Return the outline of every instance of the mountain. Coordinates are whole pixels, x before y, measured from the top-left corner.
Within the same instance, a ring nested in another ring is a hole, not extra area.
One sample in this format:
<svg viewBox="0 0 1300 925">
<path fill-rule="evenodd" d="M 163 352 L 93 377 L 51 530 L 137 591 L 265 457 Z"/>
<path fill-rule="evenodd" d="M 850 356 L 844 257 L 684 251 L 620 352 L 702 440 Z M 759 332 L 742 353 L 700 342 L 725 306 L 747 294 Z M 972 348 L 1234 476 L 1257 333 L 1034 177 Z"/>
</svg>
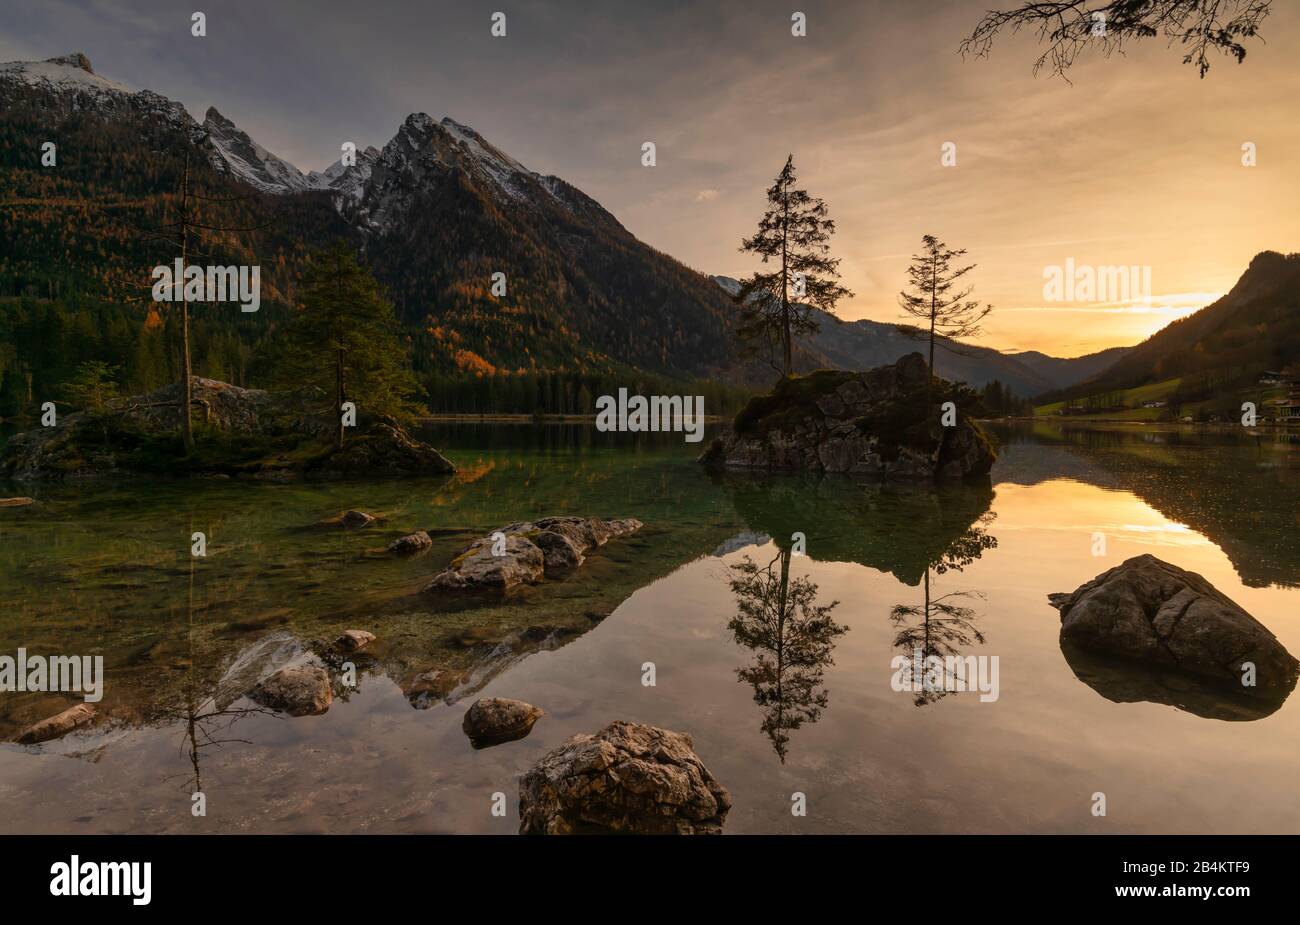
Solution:
<svg viewBox="0 0 1300 925">
<path fill-rule="evenodd" d="M 224 166 L 234 178 L 247 183 L 262 192 L 274 194 L 295 193 L 310 189 L 328 188 L 328 183 L 322 175 L 305 176 L 297 168 L 260 146 L 215 108 L 210 107 L 202 124 L 214 153 L 214 166 Z"/>
<path fill-rule="evenodd" d="M 1111 367 L 1044 399 L 1077 397 L 1131 388 L 1182 376 L 1181 400 L 1195 400 L 1237 385 L 1253 384 L 1264 370 L 1279 370 L 1300 361 L 1300 255 L 1266 251 L 1256 255 L 1233 288 L 1217 301 L 1187 317 L 1175 321 L 1124 354 Z"/>
<path fill-rule="evenodd" d="M 760 384 L 771 378 L 768 367 L 739 359 L 733 336 L 735 279 L 704 276 L 638 240 L 597 202 L 560 178 L 531 171 L 465 123 L 415 112 L 406 118 L 386 145 L 357 150 L 355 163 L 305 173 L 264 147 L 213 106 L 199 124 L 181 104 L 148 90 L 136 90 L 96 74 L 85 55 L 74 54 L 42 61 L 0 64 L 0 165 L 0 195 L 12 208 L 0 211 L 0 295 L 88 293 L 117 301 L 139 297 L 129 284 L 172 255 L 142 228 L 162 226 L 179 185 L 180 149 L 192 150 L 192 176 L 207 223 L 255 229 L 221 237 L 214 260 L 263 265 L 264 304 L 287 306 L 305 254 L 334 237 L 353 239 L 388 292 L 409 333 L 416 372 L 460 376 L 534 370 L 611 371 L 634 369 L 672 377 L 712 377 Z M 1097 375 L 1126 354 L 1124 348 L 1073 359 L 966 346 L 936 353 L 938 373 L 981 387 L 996 378 L 1018 396 L 1031 397 Z M 861 369 L 889 364 L 918 347 L 893 324 L 820 316 L 821 330 L 796 345 L 796 367 Z M 58 139 L 58 170 L 43 168 L 32 157 L 46 138 Z M 491 291 L 498 278 L 505 286 L 504 296 Z M 229 336 L 242 336 L 227 318 Z"/>
<path fill-rule="evenodd" d="M 1058 358 L 1036 351 L 1027 351 L 1004 354 L 1007 358 L 1023 364 L 1048 382 L 1053 389 L 1060 389 L 1102 373 L 1131 351 L 1132 347 L 1115 347 L 1074 358 Z"/>
<path fill-rule="evenodd" d="M 266 149 L 213 107 L 200 125 L 179 103 L 99 77 L 83 54 L 0 65 L 0 195 L 15 207 L 0 216 L 9 240 L 0 245 L 0 295 L 49 294 L 71 290 L 117 300 L 134 293 L 119 280 L 145 280 L 150 267 L 170 258 L 169 250 L 138 231 L 160 225 L 179 186 L 176 148 L 188 143 L 204 162 L 194 177 L 210 204 L 244 195 L 245 204 L 210 206 L 233 225 L 268 230 L 222 237 L 226 255 L 264 265 L 263 284 L 273 288 L 270 301 L 289 302 L 293 277 L 308 251 L 339 235 L 356 240 L 410 332 L 416 369 L 468 375 L 537 369 L 612 370 L 633 368 L 675 377 L 724 376 L 739 371 L 730 331 L 734 306 L 709 279 L 640 241 L 595 201 L 558 177 L 532 172 L 463 123 L 412 113 L 383 147 L 360 150 L 354 165 L 305 174 Z M 57 138 L 60 154 L 57 171 L 39 166 L 40 143 Z M 505 295 L 492 293 L 495 274 L 504 274 Z"/>
<path fill-rule="evenodd" d="M 1084 357 L 1069 359 L 1052 357 L 1036 352 L 1005 354 L 995 349 L 967 344 L 958 345 L 946 338 L 940 338 L 935 360 L 936 372 L 943 377 L 962 381 L 979 388 L 996 379 L 1021 398 L 1029 398 L 1095 374 L 1124 354 L 1130 348 L 1117 348 Z M 896 325 L 868 320 L 846 321 L 814 309 L 811 314 L 819 323 L 819 331 L 810 336 L 798 338 L 795 366 L 804 371 L 817 368 L 864 369 L 894 363 L 901 357 L 919 349 L 925 352 L 925 344 L 903 334 Z M 714 276 L 714 281 L 731 296 L 740 289 L 739 281 L 725 276 Z"/>
</svg>

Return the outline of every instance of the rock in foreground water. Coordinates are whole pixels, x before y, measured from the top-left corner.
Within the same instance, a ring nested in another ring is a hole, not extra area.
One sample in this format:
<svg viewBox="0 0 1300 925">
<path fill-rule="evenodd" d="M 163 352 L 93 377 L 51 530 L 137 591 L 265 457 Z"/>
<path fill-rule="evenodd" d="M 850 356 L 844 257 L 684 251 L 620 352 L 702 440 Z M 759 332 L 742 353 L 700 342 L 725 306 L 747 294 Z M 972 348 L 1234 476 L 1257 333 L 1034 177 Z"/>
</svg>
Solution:
<svg viewBox="0 0 1300 925">
<path fill-rule="evenodd" d="M 475 748 L 483 748 L 519 739 L 528 735 L 535 723 L 544 713 L 540 708 L 523 701 L 504 698 L 483 698 L 476 701 L 467 711 L 463 720 L 462 728 Z"/>
<path fill-rule="evenodd" d="M 473 542 L 454 559 L 449 567 L 435 576 L 425 590 L 429 592 L 451 592 L 481 590 L 507 590 L 520 584 L 535 583 L 545 577 L 560 577 L 583 563 L 587 553 L 612 539 L 635 532 L 643 525 L 636 519 L 607 520 L 591 517 L 563 516 L 509 524 Z"/>
<path fill-rule="evenodd" d="M 96 711 L 92 704 L 80 703 L 30 726 L 20 732 L 15 741 L 21 744 L 36 744 L 63 736 L 94 718 Z"/>
<path fill-rule="evenodd" d="M 251 699 L 263 706 L 295 716 L 318 715 L 327 711 L 333 700 L 333 694 L 328 673 L 318 665 L 298 665 L 282 668 L 257 684 L 248 694 Z"/>
<path fill-rule="evenodd" d="M 720 834 L 732 802 L 726 789 L 715 779 L 696 754 L 689 735 L 642 724 L 617 720 L 594 735 L 577 735 L 547 754 L 520 779 L 520 834 L 624 833 L 629 834 Z"/>
<path fill-rule="evenodd" d="M 1049 594 L 1049 601 L 1061 612 L 1061 640 L 1089 651 L 1171 667 L 1198 676 L 1230 684 L 1243 693 L 1270 696 L 1283 695 L 1295 686 L 1300 665 L 1265 626 L 1212 586 L 1206 579 L 1147 554 L 1132 558 L 1067 594 Z M 1254 666 L 1254 686 L 1242 685 L 1249 664 Z"/>
<path fill-rule="evenodd" d="M 346 652 L 354 652 L 363 649 L 375 640 L 376 636 L 368 631 L 353 629 L 344 631 L 334 643 L 334 649 Z"/>
<path fill-rule="evenodd" d="M 403 556 L 415 554 L 431 547 L 433 543 L 432 539 L 426 531 L 418 531 L 392 541 L 387 547 L 387 551 L 394 554 Z"/>
</svg>

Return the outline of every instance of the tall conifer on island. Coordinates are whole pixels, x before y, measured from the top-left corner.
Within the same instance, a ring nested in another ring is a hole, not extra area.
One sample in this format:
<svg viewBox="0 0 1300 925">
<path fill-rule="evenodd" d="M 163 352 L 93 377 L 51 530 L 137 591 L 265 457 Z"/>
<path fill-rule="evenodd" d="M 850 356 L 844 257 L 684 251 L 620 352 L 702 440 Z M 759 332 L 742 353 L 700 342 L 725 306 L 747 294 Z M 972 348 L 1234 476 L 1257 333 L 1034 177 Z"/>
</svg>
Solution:
<svg viewBox="0 0 1300 925">
<path fill-rule="evenodd" d="M 951 352 L 958 352 L 943 342 L 977 336 L 980 332 L 980 322 L 992 311 L 992 307 L 969 299 L 973 286 L 957 289 L 958 283 L 975 265 L 953 268 L 952 261 L 965 255 L 965 249 L 953 250 L 934 236 L 923 235 L 923 253 L 914 255 L 907 271 L 908 288 L 899 293 L 899 304 L 907 315 L 921 320 L 921 325 L 903 325 L 898 328 L 907 336 L 928 341 L 929 380 L 926 395 L 931 391 L 934 378 L 935 343 Z"/>
<path fill-rule="evenodd" d="M 813 308 L 832 314 L 838 301 L 853 294 L 839 283 L 838 258 L 829 257 L 829 240 L 835 229 L 824 201 L 795 186 L 797 180 L 792 154 L 767 192 L 768 206 L 754 235 L 743 240 L 740 251 L 759 255 L 764 264 L 777 264 L 770 272 L 758 272 L 743 280 L 734 299 L 742 310 L 738 334 L 752 351 L 765 348 L 782 359 L 778 368 L 784 377 L 791 376 L 793 337 L 818 331 Z"/>
<path fill-rule="evenodd" d="M 344 402 L 353 401 L 360 412 L 404 417 L 417 409 L 410 398 L 417 389 L 391 304 L 384 299 L 373 275 L 359 264 L 352 250 L 341 241 L 317 255 L 304 275 L 298 290 L 302 305 L 287 328 L 277 363 L 277 379 L 297 385 L 317 385 L 332 395 L 335 420 L 335 446 L 343 446 L 345 429 Z"/>
</svg>

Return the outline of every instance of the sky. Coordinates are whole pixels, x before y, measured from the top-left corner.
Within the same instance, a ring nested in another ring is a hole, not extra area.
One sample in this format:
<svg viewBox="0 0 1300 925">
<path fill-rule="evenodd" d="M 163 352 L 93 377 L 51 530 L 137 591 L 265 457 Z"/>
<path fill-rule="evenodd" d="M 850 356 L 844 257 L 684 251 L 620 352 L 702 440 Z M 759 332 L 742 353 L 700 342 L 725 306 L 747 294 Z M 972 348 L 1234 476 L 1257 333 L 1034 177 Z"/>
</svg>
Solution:
<svg viewBox="0 0 1300 925">
<path fill-rule="evenodd" d="M 1069 357 L 1140 340 L 1227 292 L 1260 250 L 1300 251 L 1300 4 L 1278 0 L 1242 65 L 1217 56 L 1205 80 L 1160 39 L 1132 47 L 1124 57 L 1084 56 L 1063 79 L 1031 71 L 1040 49 L 1031 33 L 1001 37 L 988 59 L 961 59 L 957 47 L 987 9 L 1013 0 L 896 2 L 645 0 L 419 0 L 275 0 L 6 0 L 0 8 L 0 61 L 43 59 L 80 50 L 102 75 L 182 101 L 199 119 L 212 104 L 264 146 L 305 171 L 329 166 L 344 141 L 382 146 L 411 111 L 454 117 L 538 173 L 558 175 L 599 201 L 639 238 L 704 273 L 742 277 L 760 266 L 738 248 L 762 215 L 765 190 L 791 153 L 803 188 L 826 201 L 837 228 L 831 247 L 852 296 L 838 306 L 841 318 L 897 321 L 906 265 L 927 232 L 968 253 L 974 297 L 993 306 L 979 344 Z M 1133 266 L 1131 291 L 1047 293 L 1052 273 Z M 196 6 L 207 15 L 207 36 L 190 36 L 190 17 Z M 790 35 L 794 11 L 806 14 L 806 37 Z M 506 36 L 491 36 L 492 13 L 506 14 Z M 656 143 L 655 167 L 640 162 L 645 141 Z M 956 145 L 956 166 L 940 164 L 945 142 Z M 1255 144 L 1256 167 L 1241 164 L 1246 142 Z"/>
</svg>

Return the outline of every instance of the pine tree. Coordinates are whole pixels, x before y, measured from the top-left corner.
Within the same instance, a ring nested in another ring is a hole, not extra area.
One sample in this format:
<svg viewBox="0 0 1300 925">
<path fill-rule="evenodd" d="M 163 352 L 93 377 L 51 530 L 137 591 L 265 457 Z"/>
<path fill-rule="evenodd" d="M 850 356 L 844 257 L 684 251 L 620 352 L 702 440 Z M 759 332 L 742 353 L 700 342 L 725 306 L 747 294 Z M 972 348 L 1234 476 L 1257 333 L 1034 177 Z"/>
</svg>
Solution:
<svg viewBox="0 0 1300 925">
<path fill-rule="evenodd" d="M 907 271 L 909 291 L 899 292 L 899 303 L 906 314 L 922 320 L 924 326 L 904 325 L 899 329 L 912 338 L 929 340 L 929 392 L 934 378 L 934 356 L 936 343 L 948 350 L 957 352 L 940 338 L 952 341 L 980 334 L 980 323 L 993 309 L 968 298 L 973 290 L 972 286 L 956 289 L 958 283 L 975 265 L 953 268 L 952 261 L 965 255 L 965 249 L 953 250 L 933 235 L 923 235 L 923 253 L 914 255 Z"/>
<path fill-rule="evenodd" d="M 768 209 L 760 220 L 756 234 L 743 240 L 740 251 L 760 255 L 764 264 L 774 261 L 780 266 L 770 272 L 758 272 L 743 281 L 734 299 L 741 308 L 740 339 L 753 349 L 767 348 L 774 354 L 779 347 L 782 376 L 791 376 L 793 337 L 819 330 L 812 311 L 816 309 L 832 314 L 838 301 L 853 294 L 838 283 L 838 258 L 829 257 L 829 240 L 835 229 L 824 201 L 795 186 L 797 180 L 792 154 L 767 192 Z"/>
<path fill-rule="evenodd" d="M 398 337 L 398 326 L 391 306 L 382 296 L 374 275 L 360 265 L 348 245 L 337 243 L 315 257 L 296 290 L 303 305 L 286 329 L 275 373 L 283 383 L 319 385 L 333 395 L 332 413 L 336 416 L 335 445 L 344 445 L 344 402 L 354 401 L 359 410 L 401 417 L 416 410 L 410 398 L 417 386 L 406 363 L 406 349 Z"/>
</svg>

